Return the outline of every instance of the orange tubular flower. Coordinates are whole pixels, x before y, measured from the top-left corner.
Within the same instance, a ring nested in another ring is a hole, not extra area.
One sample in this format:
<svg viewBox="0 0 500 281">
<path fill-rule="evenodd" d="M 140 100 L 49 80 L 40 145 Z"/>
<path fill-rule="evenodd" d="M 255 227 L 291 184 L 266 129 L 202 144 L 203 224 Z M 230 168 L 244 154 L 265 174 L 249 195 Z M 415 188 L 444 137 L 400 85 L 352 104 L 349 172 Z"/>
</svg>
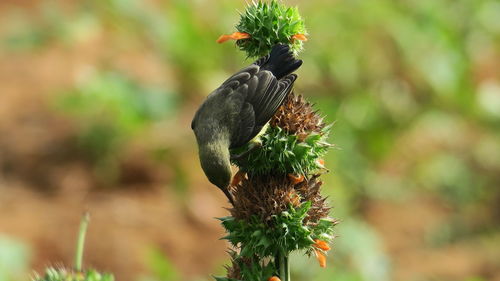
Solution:
<svg viewBox="0 0 500 281">
<path fill-rule="evenodd" d="M 326 258 L 325 254 L 321 251 L 319 250 L 328 251 L 331 249 L 328 244 L 324 241 L 317 239 L 316 238 L 314 246 L 312 247 L 315 247 L 314 252 L 319 263 L 322 268 L 326 267 Z"/>
<path fill-rule="evenodd" d="M 281 279 L 276 276 L 273 276 L 269 278 L 268 281 L 281 281 Z"/>
<path fill-rule="evenodd" d="M 223 43 L 229 40 L 235 40 L 246 39 L 251 38 L 250 34 L 242 32 L 235 32 L 229 35 L 222 35 L 218 38 L 216 42 L 219 43 Z"/>
<path fill-rule="evenodd" d="M 246 174 L 244 171 L 240 170 L 233 176 L 232 182 L 231 180 L 231 185 L 234 186 L 238 185 L 244 178 Z"/>
<path fill-rule="evenodd" d="M 291 180 L 293 184 L 297 184 L 302 182 L 304 181 L 304 177 L 303 175 L 299 175 L 297 176 L 293 174 L 288 174 L 289 179 Z"/>
<path fill-rule="evenodd" d="M 318 250 L 314 250 L 315 252 L 316 257 L 320 265 L 320 267 L 325 268 L 326 266 L 326 258 L 324 254 L 320 251 Z"/>
<path fill-rule="evenodd" d="M 329 251 L 331 249 L 328 244 L 324 241 L 317 239 L 315 241 L 314 247 L 315 247 L 322 250 L 327 251 Z"/>
<path fill-rule="evenodd" d="M 291 41 L 294 42 L 296 40 L 305 41 L 303 42 L 308 41 L 308 38 L 305 36 L 307 35 L 301 34 L 296 34 L 291 37 Z"/>
</svg>

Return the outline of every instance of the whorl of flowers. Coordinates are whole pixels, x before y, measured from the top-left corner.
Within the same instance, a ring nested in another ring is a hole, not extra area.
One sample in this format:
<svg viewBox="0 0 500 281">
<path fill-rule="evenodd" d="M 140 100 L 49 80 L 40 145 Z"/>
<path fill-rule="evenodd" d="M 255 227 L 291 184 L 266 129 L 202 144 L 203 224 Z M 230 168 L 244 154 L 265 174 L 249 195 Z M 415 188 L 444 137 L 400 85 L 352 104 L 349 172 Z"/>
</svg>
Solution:
<svg viewBox="0 0 500 281">
<path fill-rule="evenodd" d="M 113 275 L 109 274 L 102 274 L 94 270 L 89 270 L 85 272 L 81 272 L 77 271 L 69 270 L 62 267 L 60 268 L 50 267 L 45 270 L 44 276 L 39 276 L 37 275 L 31 280 L 36 281 L 114 281 Z"/>
<path fill-rule="evenodd" d="M 262 144 L 261 148 L 243 158 L 235 159 L 233 163 L 249 174 L 255 175 L 278 174 L 289 174 L 296 175 L 300 177 L 316 172 L 326 170 L 322 158 L 327 151 L 332 145 L 327 142 L 328 134 L 331 126 L 325 126 L 323 119 L 312 108 L 311 104 L 305 101 L 301 96 L 296 97 L 291 93 L 288 98 L 270 121 L 270 125 L 266 131 L 260 138 Z M 233 151 L 237 153 L 248 150 L 252 143 Z"/>
<path fill-rule="evenodd" d="M 299 13 L 297 7 L 287 7 L 281 1 L 275 0 L 268 2 L 259 1 L 250 3 L 244 12 L 240 14 L 240 20 L 235 29 L 239 31 L 229 35 L 223 35 L 216 41 L 221 43 L 231 39 L 236 40 L 236 45 L 247 54 L 248 57 L 261 57 L 268 54 L 273 46 L 278 43 L 288 44 L 296 56 L 303 49 L 303 41 L 307 41 L 307 34 L 304 22 Z"/>
</svg>

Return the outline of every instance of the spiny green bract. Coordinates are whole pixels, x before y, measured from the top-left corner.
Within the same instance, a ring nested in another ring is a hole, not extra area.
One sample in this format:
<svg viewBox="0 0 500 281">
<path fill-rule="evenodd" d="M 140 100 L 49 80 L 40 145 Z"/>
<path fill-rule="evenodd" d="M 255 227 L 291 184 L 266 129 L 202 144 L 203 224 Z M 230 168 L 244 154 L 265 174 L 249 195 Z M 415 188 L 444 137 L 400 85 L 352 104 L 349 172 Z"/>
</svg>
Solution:
<svg viewBox="0 0 500 281">
<path fill-rule="evenodd" d="M 330 126 L 323 128 L 321 133 L 312 133 L 307 136 L 301 141 L 297 135 L 291 135 L 279 127 L 273 127 L 269 126 L 265 133 L 260 138 L 262 145 L 260 148 L 254 150 L 245 157 L 238 159 L 234 159 L 233 163 L 247 172 L 255 175 L 272 174 L 272 173 L 306 175 L 314 172 L 320 169 L 324 169 L 323 165 L 319 161 L 322 157 L 332 145 L 327 142 L 327 139 Z M 239 153 L 248 149 L 249 144 L 232 152 Z"/>
<path fill-rule="evenodd" d="M 275 274 L 275 264 L 271 261 L 264 265 L 258 261 L 254 261 L 249 264 L 246 263 L 237 258 L 237 259 L 233 261 L 237 263 L 240 271 L 241 277 L 243 281 L 258 281 L 267 280 Z M 241 281 L 233 278 L 223 277 L 214 277 L 216 281 Z"/>
<path fill-rule="evenodd" d="M 44 276 L 35 276 L 31 281 L 114 281 L 114 276 L 111 274 L 102 274 L 94 270 L 89 270 L 85 272 L 76 272 L 68 270 L 61 268 L 57 269 L 52 267 L 46 269 Z"/>
<path fill-rule="evenodd" d="M 241 248 L 240 256 L 245 257 L 252 257 L 254 254 L 261 258 L 266 257 L 273 257 L 279 254 L 287 254 L 292 251 L 305 249 L 308 253 L 313 250 L 314 240 L 319 239 L 324 241 L 328 241 L 332 239 L 333 228 L 335 224 L 333 220 L 324 219 L 314 226 L 308 226 L 304 225 L 303 221 L 311 207 L 311 202 L 306 202 L 294 210 L 291 206 L 288 211 L 283 212 L 279 215 L 275 215 L 269 223 L 265 223 L 254 217 L 248 221 L 238 220 L 233 217 L 225 217 L 220 219 L 223 226 L 229 234 L 223 238 L 231 242 L 232 244 Z"/>
<path fill-rule="evenodd" d="M 268 3 L 259 1 L 249 4 L 245 12 L 241 15 L 240 21 L 236 27 L 238 31 L 250 34 L 251 38 L 236 41 L 240 49 L 246 52 L 248 57 L 260 57 L 268 54 L 273 46 L 278 43 L 288 44 L 296 56 L 302 50 L 303 46 L 303 42 L 299 40 L 292 40 L 292 36 L 298 34 L 306 34 L 304 22 L 299 13 L 297 7 L 288 7 L 276 0 L 272 0 Z"/>
</svg>

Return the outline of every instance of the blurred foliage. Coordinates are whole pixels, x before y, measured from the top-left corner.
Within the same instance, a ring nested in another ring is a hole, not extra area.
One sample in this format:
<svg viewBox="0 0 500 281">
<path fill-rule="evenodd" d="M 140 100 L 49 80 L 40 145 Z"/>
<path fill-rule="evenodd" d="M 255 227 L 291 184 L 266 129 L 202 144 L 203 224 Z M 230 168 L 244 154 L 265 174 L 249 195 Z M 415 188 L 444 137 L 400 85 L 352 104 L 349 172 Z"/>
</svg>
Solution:
<svg viewBox="0 0 500 281">
<path fill-rule="evenodd" d="M 182 96 L 188 97 L 193 95 L 200 94 L 204 79 L 213 79 L 207 74 L 218 70 L 221 64 L 228 64 L 235 55 L 227 52 L 228 47 L 222 48 L 213 42 L 220 32 L 215 28 L 206 28 L 212 26 L 219 13 L 224 15 L 224 5 L 213 7 L 207 2 L 194 5 L 188 1 L 178 0 L 162 2 L 155 7 L 140 1 L 132 0 L 108 0 L 104 1 L 98 0 L 92 0 L 87 3 L 87 8 L 95 12 L 104 26 L 127 38 L 128 43 L 133 44 L 137 43 L 128 40 L 136 40 L 147 43 L 149 47 L 156 51 L 159 58 L 175 69 L 174 73 L 177 85 Z M 204 9 L 220 8 L 212 14 L 203 14 Z"/>
<path fill-rule="evenodd" d="M 68 15 L 56 1 L 42 1 L 39 10 L 40 15 L 35 25 L 32 18 L 26 13 L 19 9 L 13 9 L 9 15 L 7 28 L 2 35 L 2 44 L 7 50 L 16 51 L 35 51 L 38 49 L 49 46 L 52 42 L 60 42 L 66 44 L 71 44 L 80 41 L 88 36 L 96 27 L 98 22 L 92 14 L 88 13 L 80 13 L 75 17 Z"/>
<path fill-rule="evenodd" d="M 323 37 L 311 41 L 307 48 L 312 60 L 317 62 L 315 74 L 321 76 L 328 87 L 307 85 L 317 90 L 318 108 L 339 118 L 333 140 L 343 151 L 334 156 L 338 173 L 345 185 L 356 193 L 350 197 L 362 199 L 364 194 L 388 199 L 395 188 L 399 193 L 424 190 L 438 193 L 454 208 L 464 210 L 467 204 L 495 204 L 500 194 L 493 187 L 498 181 L 496 174 L 500 168 L 498 160 L 485 166 L 485 158 L 477 156 L 475 151 L 484 149 L 484 141 L 498 140 L 500 119 L 490 112 L 500 112 L 500 106 L 495 110 L 485 109 L 481 91 L 486 85 L 493 104 L 500 94 L 498 77 L 489 75 L 485 57 L 497 55 L 500 33 L 490 10 L 498 10 L 498 4 L 491 1 L 406 1 L 402 2 L 382 1 L 376 3 L 364 1 L 347 1 L 341 3 L 326 3 L 308 22 L 309 29 Z M 487 150 L 496 155 L 500 147 L 500 141 L 490 145 Z M 320 21 L 327 15 L 331 19 L 329 26 Z M 357 16 L 350 16 L 354 9 Z M 333 43 L 326 48 L 327 41 Z"/>
<path fill-rule="evenodd" d="M 71 117 L 78 127 L 78 142 L 87 157 L 101 170 L 103 175 L 112 175 L 117 172 L 118 156 L 122 153 L 124 148 L 134 137 L 138 137 L 156 121 L 169 117 L 176 112 L 176 97 L 159 88 L 144 86 L 124 75 L 116 72 L 101 72 L 88 77 L 73 89 L 62 94 L 56 102 L 56 106 Z"/>
<path fill-rule="evenodd" d="M 84 147 L 89 150 L 91 157 L 96 158 L 113 153 L 112 149 L 118 149 L 122 146 L 113 141 L 117 139 L 126 140 L 139 133 L 141 129 L 150 126 L 152 122 L 165 118 L 175 112 L 175 98 L 159 88 L 144 87 L 122 74 L 110 72 L 104 72 L 92 76 L 72 90 L 62 94 L 57 103 L 60 109 L 70 115 L 80 124 L 81 142 Z"/>
<path fill-rule="evenodd" d="M 31 254 L 28 247 L 23 243 L 6 236 L 5 236 L 0 233 L 0 281 L 10 281 L 21 280 L 29 270 L 29 265 Z"/>
<path fill-rule="evenodd" d="M 180 274 L 171 261 L 159 248 L 153 247 L 147 251 L 146 256 L 146 262 L 149 268 L 151 275 L 141 278 L 141 281 L 172 281 L 179 280 Z"/>
<path fill-rule="evenodd" d="M 328 121 L 337 121 L 328 140 L 340 148 L 325 159 L 334 172 L 326 176 L 326 190 L 331 196 L 337 216 L 346 222 L 337 228 L 340 235 L 333 256 L 335 266 L 323 270 L 315 269 L 299 256 L 292 258 L 295 279 L 334 280 L 390 280 L 396 257 L 390 256 L 383 245 L 384 239 L 365 219 L 366 204 L 376 201 L 402 202 L 410 198 L 432 197 L 449 210 L 449 218 L 437 227 L 428 230 L 428 245 L 431 249 L 465 241 L 487 240 L 487 245 L 498 245 L 499 226 L 500 178 L 500 76 L 498 68 L 500 53 L 500 4 L 495 0 L 408 0 L 404 1 L 315 0 L 298 2 L 300 13 L 305 20 L 310 36 L 301 57 L 304 61 L 296 84 L 297 92 L 316 102 L 316 107 L 326 114 Z M 234 46 L 214 44 L 217 37 L 233 27 L 244 4 L 237 1 L 188 1 L 91 0 L 78 2 L 68 13 L 60 2 L 40 0 L 36 18 L 19 8 L 14 9 L 0 40 L 6 52 L 36 53 L 55 45 L 76 46 L 97 33 L 105 38 L 106 45 L 95 47 L 121 51 L 125 48 L 150 51 L 172 77 L 165 77 L 171 91 L 156 89 L 112 69 L 102 69 L 63 95 L 58 102 L 78 128 L 79 140 L 93 158 L 115 159 L 138 134 L 158 118 L 181 115 L 191 104 L 197 104 L 229 75 L 241 67 L 244 57 Z M 176 133 L 189 138 L 191 133 L 187 122 L 178 124 Z M 192 163 L 176 161 L 179 173 L 184 175 Z M 168 157 L 179 159 L 174 144 Z M 467 275 L 463 280 L 487 280 Z"/>
</svg>

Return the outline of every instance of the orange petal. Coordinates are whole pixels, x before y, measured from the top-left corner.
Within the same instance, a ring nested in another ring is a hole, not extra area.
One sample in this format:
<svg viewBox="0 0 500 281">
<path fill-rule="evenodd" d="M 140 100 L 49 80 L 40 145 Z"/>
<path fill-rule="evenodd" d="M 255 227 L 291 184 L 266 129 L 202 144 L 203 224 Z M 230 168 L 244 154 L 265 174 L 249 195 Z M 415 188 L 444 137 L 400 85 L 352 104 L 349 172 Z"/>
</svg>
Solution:
<svg viewBox="0 0 500 281">
<path fill-rule="evenodd" d="M 227 41 L 231 39 L 229 35 L 221 35 L 217 40 L 216 42 L 218 43 L 222 43 Z"/>
<path fill-rule="evenodd" d="M 308 38 L 305 36 L 307 35 L 301 34 L 296 34 L 291 37 L 292 41 L 296 40 L 305 41 L 303 42 L 308 41 Z"/>
<path fill-rule="evenodd" d="M 325 268 L 326 266 L 326 258 L 324 254 L 318 250 L 315 250 L 316 257 L 319 263 L 320 267 Z"/>
<path fill-rule="evenodd" d="M 246 39 L 251 38 L 250 34 L 241 32 L 235 32 L 229 35 L 222 35 L 218 38 L 216 42 L 218 43 L 222 43 L 227 41 L 230 40 L 235 40 Z"/>
<path fill-rule="evenodd" d="M 244 171 L 240 170 L 233 176 L 233 178 L 231 184 L 233 186 L 235 186 L 239 184 L 244 178 L 246 174 Z"/>
<path fill-rule="evenodd" d="M 322 250 L 327 251 L 329 251 L 331 249 L 329 245 L 324 241 L 317 239 L 315 241 L 314 247 L 315 247 Z"/>
<path fill-rule="evenodd" d="M 235 38 L 235 40 L 246 39 L 251 38 L 250 34 L 242 32 L 236 32 L 232 34 L 234 40 Z"/>
<path fill-rule="evenodd" d="M 273 276 L 269 278 L 268 281 L 281 281 L 281 279 L 276 276 Z"/>
<path fill-rule="evenodd" d="M 302 182 L 304 181 L 304 177 L 303 175 L 299 175 L 297 176 L 293 174 L 288 174 L 289 179 L 291 180 L 293 184 L 297 184 Z"/>
<path fill-rule="evenodd" d="M 324 159 L 319 159 L 317 160 L 320 165 L 323 166 L 324 166 L 325 162 Z"/>
</svg>

